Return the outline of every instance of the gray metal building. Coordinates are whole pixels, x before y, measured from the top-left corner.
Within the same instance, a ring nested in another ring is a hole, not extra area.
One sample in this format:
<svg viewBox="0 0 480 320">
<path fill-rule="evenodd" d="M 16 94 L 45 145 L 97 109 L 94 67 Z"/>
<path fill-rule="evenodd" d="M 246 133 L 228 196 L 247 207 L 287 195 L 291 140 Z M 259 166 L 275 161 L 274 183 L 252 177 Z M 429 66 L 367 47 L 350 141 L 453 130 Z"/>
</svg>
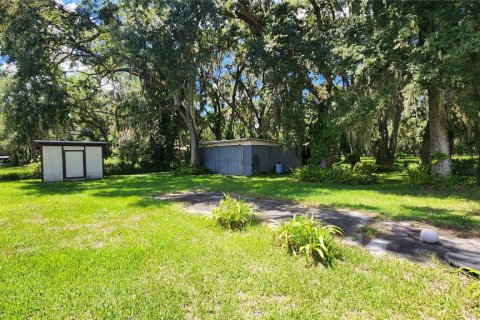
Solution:
<svg viewBox="0 0 480 320">
<path fill-rule="evenodd" d="M 294 148 L 285 147 L 277 142 L 258 139 L 235 139 L 233 140 L 225 140 L 204 142 L 200 144 L 200 154 L 202 165 L 211 172 L 229 175 L 239 175 L 250 176 L 255 173 L 273 172 L 277 161 L 283 165 L 283 172 L 290 172 L 290 170 L 301 166 L 301 159 L 296 153 Z"/>
</svg>

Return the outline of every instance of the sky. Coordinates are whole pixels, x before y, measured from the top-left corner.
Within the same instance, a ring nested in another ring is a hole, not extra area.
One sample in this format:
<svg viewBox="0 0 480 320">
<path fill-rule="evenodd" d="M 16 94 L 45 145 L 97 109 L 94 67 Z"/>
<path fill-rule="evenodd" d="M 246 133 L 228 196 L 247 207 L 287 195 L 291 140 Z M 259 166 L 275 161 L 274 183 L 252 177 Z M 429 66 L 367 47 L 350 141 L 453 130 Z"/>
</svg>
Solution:
<svg viewBox="0 0 480 320">
<path fill-rule="evenodd" d="M 8 58 L 7 56 L 0 53 L 0 71 L 15 71 L 11 68 L 15 68 L 7 63 Z M 79 0 L 55 0 L 56 2 L 61 4 L 65 6 L 67 10 L 74 10 L 77 6 L 77 4 L 81 1 Z"/>
</svg>

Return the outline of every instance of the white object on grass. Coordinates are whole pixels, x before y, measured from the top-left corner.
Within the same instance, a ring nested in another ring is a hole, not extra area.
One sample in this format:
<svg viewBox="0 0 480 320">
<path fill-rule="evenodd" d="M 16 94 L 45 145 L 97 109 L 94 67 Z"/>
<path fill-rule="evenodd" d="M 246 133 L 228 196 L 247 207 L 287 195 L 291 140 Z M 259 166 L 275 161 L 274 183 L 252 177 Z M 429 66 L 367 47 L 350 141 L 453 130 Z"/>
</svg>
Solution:
<svg viewBox="0 0 480 320">
<path fill-rule="evenodd" d="M 423 229 L 420 234 L 420 236 L 423 242 L 430 243 L 430 244 L 437 243 L 439 240 L 439 236 L 438 232 L 432 229 Z"/>
</svg>

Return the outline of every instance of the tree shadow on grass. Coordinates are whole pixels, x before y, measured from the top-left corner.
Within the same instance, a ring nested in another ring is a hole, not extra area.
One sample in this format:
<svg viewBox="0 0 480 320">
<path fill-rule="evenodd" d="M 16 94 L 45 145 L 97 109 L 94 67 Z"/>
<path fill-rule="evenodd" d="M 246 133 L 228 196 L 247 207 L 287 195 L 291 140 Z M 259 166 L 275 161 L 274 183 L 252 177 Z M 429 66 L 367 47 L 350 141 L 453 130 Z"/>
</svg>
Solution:
<svg viewBox="0 0 480 320">
<path fill-rule="evenodd" d="M 328 195 L 340 191 L 369 191 L 387 195 L 437 198 L 442 199 L 450 197 L 480 202 L 480 190 L 473 188 L 467 188 L 462 192 L 451 194 L 427 191 L 417 187 L 412 187 L 399 183 L 391 183 L 355 186 L 304 182 L 296 181 L 290 176 L 263 176 L 250 178 L 246 177 L 233 177 L 217 175 L 189 176 L 181 176 L 168 173 L 159 173 L 157 174 L 150 174 L 126 176 L 114 176 L 99 180 L 70 182 L 44 183 L 37 181 L 24 182 L 21 188 L 37 194 L 72 194 L 84 191 L 100 189 L 95 195 L 99 196 L 112 197 L 138 194 L 144 192 L 176 192 L 189 189 L 202 189 L 229 192 L 240 192 L 251 195 L 260 195 L 286 199 L 296 199 L 314 195 Z"/>
<path fill-rule="evenodd" d="M 396 220 L 412 220 L 426 223 L 443 228 L 450 228 L 461 231 L 476 231 L 475 234 L 480 235 L 480 219 L 476 218 L 476 214 L 467 215 L 469 214 L 456 214 L 453 210 L 435 208 L 424 206 L 401 205 L 405 213 L 398 214 L 392 217 Z"/>
<path fill-rule="evenodd" d="M 120 176 L 108 177 L 101 180 L 67 182 L 45 183 L 34 181 L 25 182 L 19 187 L 29 194 L 33 194 L 38 196 L 55 194 L 66 195 L 74 194 L 84 192 L 91 192 L 92 195 L 103 197 L 117 197 L 139 195 L 143 195 L 155 192 L 174 192 L 196 187 L 203 181 L 202 178 L 195 176 L 186 177 L 169 174 L 146 174 L 148 175 Z"/>
<path fill-rule="evenodd" d="M 428 222 L 437 226 L 448 227 L 464 230 L 480 230 L 480 221 L 474 216 L 479 214 L 475 212 L 471 214 L 458 213 L 460 210 L 439 209 L 425 206 L 401 205 L 388 211 L 378 206 L 360 203 L 361 195 L 358 201 L 336 202 L 334 198 L 338 192 L 359 191 L 372 192 L 364 197 L 382 197 L 382 195 L 409 196 L 421 198 L 426 197 L 442 199 L 446 198 L 445 194 L 435 193 L 426 193 L 402 184 L 393 184 L 361 186 L 352 186 L 299 182 L 287 176 L 243 177 L 227 177 L 219 175 L 189 176 L 181 176 L 167 173 L 109 177 L 101 180 L 72 182 L 44 183 L 37 181 L 25 181 L 19 187 L 29 194 L 41 197 L 58 194 L 63 195 L 73 195 L 79 193 L 86 193 L 95 197 L 116 198 L 134 196 L 149 198 L 158 193 L 172 193 L 190 190 L 202 190 L 241 193 L 248 196 L 281 199 L 297 202 L 303 202 L 307 199 L 314 199 L 315 204 L 321 206 L 326 204 L 338 208 L 346 208 L 362 211 L 370 211 L 400 220 L 414 220 Z M 451 196 L 456 199 L 466 199 L 474 201 L 480 201 L 480 192 L 470 191 Z M 140 206 L 148 206 L 155 204 L 149 200 L 142 200 L 136 203 Z M 321 197 L 329 200 L 325 203 L 321 203 Z"/>
</svg>

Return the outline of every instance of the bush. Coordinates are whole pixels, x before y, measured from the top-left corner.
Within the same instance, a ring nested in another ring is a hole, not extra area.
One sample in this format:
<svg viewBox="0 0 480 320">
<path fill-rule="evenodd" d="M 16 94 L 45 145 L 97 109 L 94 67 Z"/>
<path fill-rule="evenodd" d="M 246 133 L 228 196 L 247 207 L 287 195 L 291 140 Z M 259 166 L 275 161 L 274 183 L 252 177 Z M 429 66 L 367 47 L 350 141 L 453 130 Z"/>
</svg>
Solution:
<svg viewBox="0 0 480 320">
<path fill-rule="evenodd" d="M 371 163 L 357 163 L 354 168 L 354 171 L 359 174 L 372 175 L 376 173 L 377 167 L 375 164 Z"/>
<path fill-rule="evenodd" d="M 345 156 L 345 160 L 344 162 L 348 164 L 353 168 L 358 164 L 356 163 L 360 163 L 361 159 L 359 154 L 351 153 L 353 154 L 348 154 Z"/>
<path fill-rule="evenodd" d="M 127 175 L 136 173 L 135 171 L 135 167 L 133 164 L 125 162 L 105 162 L 104 169 L 104 173 L 106 176 L 113 175 Z"/>
<path fill-rule="evenodd" d="M 430 174 L 430 170 L 428 166 L 419 166 L 412 168 L 408 167 L 405 171 L 406 179 L 407 184 L 415 186 L 422 185 L 426 185 L 430 184 L 432 180 Z"/>
<path fill-rule="evenodd" d="M 358 185 L 371 184 L 377 181 L 374 173 L 368 173 L 338 166 L 333 166 L 330 168 L 325 168 L 315 165 L 307 165 L 296 170 L 295 175 L 298 179 L 302 181 L 332 183 L 339 184 Z"/>
<path fill-rule="evenodd" d="M 106 176 L 113 175 L 124 175 L 137 174 L 157 172 L 162 172 L 171 170 L 169 166 L 162 162 L 150 162 L 146 161 L 135 164 L 121 161 L 105 160 L 104 173 Z"/>
<path fill-rule="evenodd" d="M 354 170 L 360 173 L 372 175 L 372 174 L 385 173 L 396 172 L 401 171 L 403 170 L 403 166 L 397 165 L 399 164 L 387 165 L 383 165 L 372 163 L 359 163 L 355 166 Z"/>
<path fill-rule="evenodd" d="M 427 166 L 420 166 L 413 168 L 407 168 L 405 171 L 406 179 L 406 183 L 413 186 L 421 186 L 433 188 L 434 190 L 441 191 L 446 191 L 451 192 L 462 187 L 466 184 L 465 180 L 460 176 L 452 174 L 446 176 L 432 175 L 430 173 L 430 168 Z"/>
<path fill-rule="evenodd" d="M 231 196 L 225 193 L 224 196 L 220 203 L 219 207 L 213 210 L 213 211 L 210 215 L 206 216 L 215 223 L 214 224 L 220 225 L 222 227 L 233 231 L 236 230 L 241 230 L 250 225 L 258 224 L 258 216 L 249 205 L 244 201 L 240 199 L 236 199 Z"/>
<path fill-rule="evenodd" d="M 452 172 L 454 175 L 471 176 L 475 176 L 476 172 L 476 168 L 480 165 L 479 160 L 469 158 L 471 159 L 452 159 Z"/>
<path fill-rule="evenodd" d="M 335 259 L 340 258 L 340 251 L 336 241 L 336 235 L 343 235 L 343 231 L 338 227 L 330 225 L 325 225 L 321 222 L 314 219 L 313 216 L 309 218 L 305 216 L 294 216 L 292 219 L 279 226 L 277 238 L 282 248 L 286 249 L 289 253 L 294 255 L 303 254 L 307 265 L 314 265 L 321 264 L 327 267 L 331 267 Z"/>
</svg>

